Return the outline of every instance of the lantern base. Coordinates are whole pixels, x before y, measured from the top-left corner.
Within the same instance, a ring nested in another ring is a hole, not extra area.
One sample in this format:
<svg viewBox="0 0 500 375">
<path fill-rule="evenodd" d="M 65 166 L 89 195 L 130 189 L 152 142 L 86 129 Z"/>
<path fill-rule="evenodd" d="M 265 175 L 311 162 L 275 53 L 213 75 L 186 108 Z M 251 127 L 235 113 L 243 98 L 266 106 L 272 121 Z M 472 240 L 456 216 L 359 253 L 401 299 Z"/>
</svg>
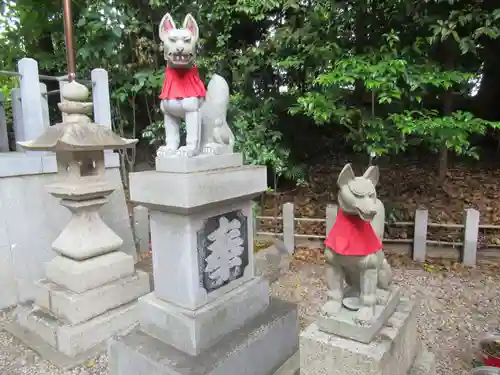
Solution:
<svg viewBox="0 0 500 375">
<path fill-rule="evenodd" d="M 32 304 L 23 304 L 18 306 L 16 310 L 16 319 L 4 327 L 5 329 L 42 357 L 61 369 L 66 370 L 73 368 L 88 361 L 106 349 L 106 340 L 114 334 L 127 332 L 135 326 L 138 318 L 137 302 L 133 302 L 76 326 L 70 326 L 58 320 L 39 310 L 35 312 Z"/>
<path fill-rule="evenodd" d="M 76 201 L 63 199 L 60 203 L 72 212 L 72 216 L 69 222 L 62 232 L 54 242 L 52 246 L 54 251 L 69 258 L 77 260 L 83 260 L 115 251 L 122 246 L 123 240 L 104 223 L 99 213 L 99 209 L 107 202 L 107 198 L 101 198 L 84 201 Z"/>
</svg>

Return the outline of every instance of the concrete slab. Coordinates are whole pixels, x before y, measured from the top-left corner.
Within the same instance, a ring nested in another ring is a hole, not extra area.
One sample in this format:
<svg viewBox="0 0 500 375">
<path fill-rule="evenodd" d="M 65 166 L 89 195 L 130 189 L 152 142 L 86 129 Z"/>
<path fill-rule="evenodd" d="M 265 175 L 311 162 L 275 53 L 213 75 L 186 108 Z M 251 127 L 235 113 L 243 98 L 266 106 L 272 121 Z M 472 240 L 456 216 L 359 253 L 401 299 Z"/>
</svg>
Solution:
<svg viewBox="0 0 500 375">
<path fill-rule="evenodd" d="M 269 285 L 267 279 L 255 278 L 197 310 L 192 311 L 158 299 L 153 292 L 139 299 L 138 304 L 141 330 L 150 335 L 178 349 L 191 355 L 196 355 L 213 345 L 225 335 L 239 328 L 265 310 L 269 304 Z"/>
<path fill-rule="evenodd" d="M 89 351 L 106 340 L 113 335 L 121 332 L 125 332 L 137 324 L 138 320 L 137 302 L 133 302 L 107 312 L 95 318 L 75 326 L 70 326 L 48 314 L 40 310 L 36 309 L 30 304 L 23 304 L 18 306 L 15 311 L 12 325 L 17 326 L 12 332 L 26 330 L 31 333 L 29 337 L 37 337 L 48 345 L 52 347 L 66 356 L 71 357 L 77 357 Z M 31 342 L 27 340 L 26 344 L 32 348 Z M 36 342 L 40 342 L 37 338 Z"/>
<path fill-rule="evenodd" d="M 356 312 L 343 307 L 341 312 L 335 315 L 327 315 L 323 313 L 318 316 L 317 324 L 320 330 L 329 333 L 364 343 L 370 343 L 376 335 L 389 319 L 396 309 L 400 300 L 400 291 L 397 287 L 389 293 L 378 289 L 378 294 L 387 293 L 387 302 L 383 305 L 377 305 L 375 308 L 375 315 L 370 325 L 359 325 L 354 320 Z M 379 296 L 379 298 L 384 298 L 386 296 Z"/>
<path fill-rule="evenodd" d="M 383 375 L 406 374 L 410 369 L 416 357 L 419 346 L 416 324 L 417 307 L 414 303 L 406 299 L 401 299 L 396 311 L 392 315 L 387 324 L 379 333 L 373 341 L 367 344 L 340 337 L 321 331 L 316 323 L 311 324 L 300 336 L 301 375 Z"/>
<path fill-rule="evenodd" d="M 132 256 L 123 252 L 117 251 L 83 261 L 78 261 L 62 256 L 57 256 L 50 261 L 46 263 L 46 278 L 54 283 L 64 287 L 76 293 L 82 293 L 86 291 L 127 276 L 134 275 L 134 260 Z"/>
<path fill-rule="evenodd" d="M 297 338 L 299 328 L 298 323 L 297 305 L 272 298 L 268 309 L 243 327 L 227 335 L 215 345 L 203 352 L 197 356 L 190 356 L 152 337 L 137 329 L 122 337 L 113 337 L 109 342 L 108 348 L 109 366 L 110 375 L 219 375 L 229 375 L 241 373 L 248 375 L 264 375 L 273 374 L 285 364 L 288 359 L 296 353 L 298 347 Z"/>
<path fill-rule="evenodd" d="M 35 300 L 35 305 L 44 309 L 60 319 L 70 325 L 77 325 L 104 313 L 112 309 L 130 302 L 146 294 L 150 291 L 149 282 L 149 274 L 138 270 L 135 274 L 114 281 L 93 289 L 88 290 L 82 293 L 76 293 L 44 279 L 35 283 L 39 288 Z"/>
<path fill-rule="evenodd" d="M 156 157 L 156 170 L 161 172 L 182 173 L 189 173 L 219 169 L 238 167 L 243 165 L 243 155 L 240 153 L 233 153 L 229 154 L 214 155 L 210 154 L 204 154 L 189 158 L 175 155 L 173 156 L 164 156 Z"/>
</svg>

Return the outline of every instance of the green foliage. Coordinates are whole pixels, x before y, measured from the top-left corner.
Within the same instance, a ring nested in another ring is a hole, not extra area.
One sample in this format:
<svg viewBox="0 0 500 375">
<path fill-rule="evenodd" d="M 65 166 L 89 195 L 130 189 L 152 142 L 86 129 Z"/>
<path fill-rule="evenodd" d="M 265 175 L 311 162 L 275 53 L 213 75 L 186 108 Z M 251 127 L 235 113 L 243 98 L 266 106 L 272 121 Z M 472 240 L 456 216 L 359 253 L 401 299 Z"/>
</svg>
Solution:
<svg viewBox="0 0 500 375">
<path fill-rule="evenodd" d="M 343 137 L 355 150 L 380 155 L 398 153 L 420 142 L 435 150 L 443 145 L 457 153 L 476 156 L 469 142 L 471 134 L 483 134 L 486 128 L 497 127 L 496 123 L 483 121 L 467 111 L 457 111 L 453 103 L 455 97 L 469 95 L 471 78 L 477 78 L 487 49 L 500 33 L 500 10 L 485 1 L 439 0 L 420 2 L 391 0 L 334 2 L 327 0 L 300 2 L 296 0 L 218 0 L 211 2 L 164 2 L 153 0 L 148 2 L 105 0 L 83 0 L 72 4 L 76 40 L 78 77 L 87 78 L 92 68 L 106 68 L 110 74 L 114 126 L 126 135 L 141 135 L 145 141 L 157 145 L 163 142 L 162 118 L 158 97 L 162 85 L 164 64 L 157 28 L 162 15 L 168 10 L 179 24 L 187 12 L 193 13 L 198 22 L 201 34 L 198 64 L 205 83 L 215 71 L 228 79 L 232 94 L 229 120 L 236 134 L 236 146 L 250 163 L 269 165 L 277 176 L 303 182 L 303 170 L 294 156 L 296 148 L 303 147 L 304 137 L 294 127 L 298 114 L 321 127 L 337 126 L 337 136 Z M 38 59 L 43 74 L 62 75 L 66 64 L 61 3 L 47 0 L 18 0 L 0 8 L 0 23 L 5 24 L 0 34 L 1 65 L 3 70 L 14 70 L 18 59 L 26 55 Z M 15 81 L 0 80 L 0 86 L 9 91 Z M 453 105 L 443 106 L 447 99 Z"/>
<path fill-rule="evenodd" d="M 319 125 L 335 123 L 342 125 L 347 129 L 346 139 L 352 142 L 354 149 L 379 156 L 403 151 L 410 145 L 422 142 L 430 146 L 434 152 L 444 145 L 457 153 L 476 157 L 477 153 L 470 147 L 469 136 L 473 134 L 484 134 L 487 126 L 497 128 L 500 124 L 475 118 L 471 113 L 459 111 L 443 116 L 437 110 L 426 110 L 423 106 L 423 99 L 450 89 L 465 90 L 475 75 L 469 72 L 445 69 L 437 63 L 431 61 L 428 55 L 422 51 L 423 39 L 418 39 L 411 45 L 401 46 L 399 36 L 393 31 L 383 35 L 384 43 L 377 48 L 373 47 L 363 54 L 356 54 L 353 50 L 337 59 L 327 71 L 318 75 L 315 80 L 315 90 L 298 98 L 297 105 L 290 109 L 292 114 L 301 113 L 311 117 Z M 357 91 L 370 96 L 371 108 L 367 108 L 351 99 Z"/>
<path fill-rule="evenodd" d="M 282 138 L 282 134 L 278 131 L 272 129 L 277 117 L 273 115 L 273 99 L 267 99 L 258 103 L 253 100 L 243 97 L 240 93 L 232 96 L 230 114 L 233 119 L 232 124 L 234 128 L 236 140 L 235 145 L 236 150 L 243 153 L 246 161 L 250 164 L 261 165 L 266 165 L 270 167 L 274 170 L 277 177 L 285 177 L 296 181 L 299 183 L 303 183 L 303 170 L 298 166 L 294 166 L 290 164 L 290 150 L 280 146 L 280 142 Z"/>
<path fill-rule="evenodd" d="M 487 128 L 500 128 L 500 123 L 486 121 L 475 117 L 471 112 L 456 111 L 448 116 L 441 116 L 438 111 L 433 110 L 411 111 L 406 110 L 405 112 L 391 114 L 390 118 L 394 123 L 403 135 L 413 135 L 420 139 L 425 140 L 433 151 L 438 151 L 443 145 L 459 154 L 479 158 L 477 150 L 470 145 L 469 137 L 473 134 L 480 134 L 484 135 Z"/>
</svg>

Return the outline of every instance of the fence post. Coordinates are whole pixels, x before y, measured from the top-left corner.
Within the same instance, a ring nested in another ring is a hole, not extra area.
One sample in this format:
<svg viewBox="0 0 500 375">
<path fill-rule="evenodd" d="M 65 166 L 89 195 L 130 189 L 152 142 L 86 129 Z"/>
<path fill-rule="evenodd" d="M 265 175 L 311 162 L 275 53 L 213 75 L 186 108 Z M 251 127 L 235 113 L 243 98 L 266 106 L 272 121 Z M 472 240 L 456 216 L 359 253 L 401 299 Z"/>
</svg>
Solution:
<svg viewBox="0 0 500 375">
<path fill-rule="evenodd" d="M 98 68 L 91 71 L 91 78 L 93 85 L 92 93 L 93 101 L 94 121 L 96 124 L 112 128 L 111 112 L 109 88 L 108 72 L 104 69 Z"/>
<path fill-rule="evenodd" d="M 294 210 L 294 203 L 288 202 L 283 204 L 282 216 L 283 230 L 283 241 L 287 250 L 289 254 L 293 254 L 295 250 L 295 242 L 294 233 L 295 229 Z"/>
<path fill-rule="evenodd" d="M 428 209 L 417 209 L 415 213 L 414 235 L 413 250 L 413 260 L 423 262 L 426 260 L 426 244 L 427 240 L 428 218 Z"/>
<path fill-rule="evenodd" d="M 471 208 L 465 210 L 464 244 L 463 246 L 462 261 L 464 265 L 468 266 L 472 266 L 476 265 L 476 258 L 478 242 L 479 230 L 479 226 L 480 214 L 478 210 Z"/>
<path fill-rule="evenodd" d="M 5 111 L 3 103 L 4 103 L 4 98 L 3 93 L 0 93 L 0 152 L 9 152 L 9 146 L 8 131 Z"/>
<path fill-rule="evenodd" d="M 134 206 L 133 209 L 134 235 L 137 248 L 138 248 L 139 253 L 145 253 L 149 252 L 150 248 L 149 246 L 150 240 L 149 212 L 147 208 L 143 206 Z"/>
<path fill-rule="evenodd" d="M 259 227 L 259 220 L 257 219 L 257 215 L 253 214 L 252 216 L 253 224 L 253 238 L 255 239 L 259 230 L 258 225 Z"/>
<path fill-rule="evenodd" d="M 21 92 L 19 88 L 15 88 L 11 90 L 11 101 L 13 117 L 13 127 L 15 139 L 15 147 L 16 151 L 21 152 L 23 151 L 21 146 L 16 143 L 18 142 L 27 140 L 24 133 L 24 123 L 22 109 L 21 96 Z"/>
<path fill-rule="evenodd" d="M 326 209 L 326 223 L 325 232 L 326 230 L 325 237 L 327 237 L 329 233 L 335 222 L 338 210 L 338 206 L 335 204 L 327 204 Z"/>
<path fill-rule="evenodd" d="M 40 90 L 40 86 L 38 68 L 38 64 L 36 60 L 29 58 L 23 58 L 18 63 L 18 71 L 21 75 L 20 82 L 20 93 L 23 118 L 23 126 L 24 140 L 33 140 L 39 137 L 45 130 L 44 118 L 42 106 L 42 98 Z"/>
<path fill-rule="evenodd" d="M 47 89 L 47 85 L 43 83 L 39 83 L 41 98 L 42 117 L 44 129 L 50 127 L 49 107 L 48 102 Z"/>
</svg>

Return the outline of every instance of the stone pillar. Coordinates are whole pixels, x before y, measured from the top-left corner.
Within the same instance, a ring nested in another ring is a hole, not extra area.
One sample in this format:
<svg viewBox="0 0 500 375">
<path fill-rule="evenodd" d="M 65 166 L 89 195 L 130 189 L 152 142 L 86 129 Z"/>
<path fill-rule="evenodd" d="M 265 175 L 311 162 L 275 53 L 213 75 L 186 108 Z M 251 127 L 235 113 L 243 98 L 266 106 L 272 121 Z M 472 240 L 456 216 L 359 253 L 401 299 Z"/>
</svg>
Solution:
<svg viewBox="0 0 500 375">
<path fill-rule="evenodd" d="M 85 102 L 89 91 L 83 86 L 72 81 L 63 87 L 64 101 L 59 106 L 66 115 L 65 122 L 50 127 L 37 140 L 22 142 L 23 149 L 39 151 L 55 151 L 58 171 L 55 182 L 47 186 L 47 190 L 55 197 L 61 199 L 61 204 L 69 209 L 72 215 L 69 222 L 52 244 L 52 248 L 57 256 L 46 264 L 45 278 L 36 283 L 37 290 L 34 302 L 20 305 L 16 309 L 13 322 L 7 329 L 46 358 L 62 368 L 68 368 L 85 361 L 103 349 L 104 342 L 112 335 L 130 330 L 138 321 L 137 298 L 149 292 L 149 274 L 135 270 L 133 257 L 120 251 L 123 241 L 100 217 L 99 210 L 107 201 L 107 197 L 116 189 L 105 180 L 104 150 L 108 149 L 129 147 L 138 141 L 119 138 L 109 129 L 92 123 L 86 113 L 92 110 L 92 103 Z"/>
<path fill-rule="evenodd" d="M 157 157 L 157 170 L 129 174 L 131 200 L 148 208 L 150 213 L 154 283 L 155 291 L 139 299 L 139 328 L 124 336 L 112 339 L 108 347 L 110 375 L 186 374 L 234 374 L 243 372 L 248 375 L 271 374 L 290 359 L 298 349 L 298 319 L 296 305 L 270 298 L 268 280 L 255 276 L 253 260 L 253 228 L 251 199 L 266 190 L 266 167 L 242 165 L 242 154 L 202 155 L 193 158 L 175 157 Z"/>
<path fill-rule="evenodd" d="M 41 95 L 38 68 L 38 64 L 36 60 L 29 58 L 22 58 L 18 63 L 18 71 L 21 75 L 20 84 L 20 93 L 22 109 L 23 123 L 24 127 L 23 132 L 24 140 L 30 140 L 35 139 L 40 136 L 49 125 L 44 119 L 43 108 L 43 100 Z"/>
</svg>

